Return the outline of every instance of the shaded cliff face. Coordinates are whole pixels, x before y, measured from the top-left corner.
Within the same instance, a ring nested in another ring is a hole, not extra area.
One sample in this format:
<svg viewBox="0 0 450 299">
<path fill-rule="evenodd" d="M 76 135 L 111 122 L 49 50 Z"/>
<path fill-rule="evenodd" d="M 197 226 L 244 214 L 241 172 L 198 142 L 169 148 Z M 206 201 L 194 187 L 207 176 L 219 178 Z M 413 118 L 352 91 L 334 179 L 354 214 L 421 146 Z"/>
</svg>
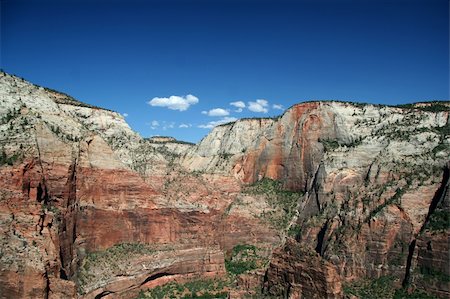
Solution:
<svg viewBox="0 0 450 299">
<path fill-rule="evenodd" d="M 18 78 L 2 73 L 0 77 L 0 144 L 2 152 L 0 170 L 0 294 L 6 298 L 102 298 L 134 298 L 141 290 L 201 279 L 219 278 L 229 281 L 222 289 L 234 298 L 249 296 L 269 296 L 297 298 L 341 298 L 345 295 L 357 295 L 365 279 L 390 279 L 393 287 L 422 290 L 445 298 L 449 293 L 448 279 L 449 147 L 448 105 L 405 109 L 333 102 L 314 102 L 295 105 L 277 119 L 249 119 L 217 127 L 196 146 L 168 138 L 144 139 L 130 129 L 122 117 L 117 113 L 81 103 L 63 94 L 35 86 Z"/>
</svg>

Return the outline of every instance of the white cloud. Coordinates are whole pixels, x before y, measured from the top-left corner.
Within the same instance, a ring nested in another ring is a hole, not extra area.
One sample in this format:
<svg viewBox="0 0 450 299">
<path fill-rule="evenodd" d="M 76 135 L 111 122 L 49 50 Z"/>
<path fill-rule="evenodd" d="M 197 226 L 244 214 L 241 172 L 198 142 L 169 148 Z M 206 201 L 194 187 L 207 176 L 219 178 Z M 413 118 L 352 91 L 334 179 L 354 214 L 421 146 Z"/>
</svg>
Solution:
<svg viewBox="0 0 450 299">
<path fill-rule="evenodd" d="M 124 117 L 128 117 L 130 115 L 128 113 L 124 113 L 122 114 Z"/>
<path fill-rule="evenodd" d="M 194 96 L 189 94 L 189 95 L 182 97 L 184 96 L 176 96 L 174 95 L 167 98 L 168 97 L 159 98 L 161 97 L 155 97 L 151 100 L 147 103 L 152 106 L 163 107 L 167 107 L 168 109 L 175 110 L 183 111 L 187 110 L 190 106 L 198 103 L 199 99 L 198 98 Z"/>
<path fill-rule="evenodd" d="M 246 106 L 244 102 L 242 101 L 235 101 L 237 102 L 232 102 L 229 104 L 237 108 L 238 109 L 234 110 L 235 112 L 240 113 L 241 113 Z"/>
<path fill-rule="evenodd" d="M 242 101 L 235 101 L 237 102 L 232 102 L 229 104 L 238 108 L 245 108 L 246 106 L 244 102 Z"/>
<path fill-rule="evenodd" d="M 227 116 L 229 115 L 229 111 L 226 110 L 221 108 L 216 108 L 208 111 L 207 114 L 209 116 Z M 201 112 L 204 114 L 206 113 Z"/>
<path fill-rule="evenodd" d="M 268 101 L 263 99 L 258 99 L 254 102 L 248 102 L 248 108 L 250 111 L 262 113 L 267 113 L 268 111 Z"/>
<path fill-rule="evenodd" d="M 150 124 L 151 129 L 153 130 L 159 127 L 160 125 L 158 121 L 157 120 L 153 120 Z"/>
<path fill-rule="evenodd" d="M 284 109 L 283 105 L 277 104 L 273 104 L 272 107 L 274 109 L 280 110 L 284 110 Z"/>
<path fill-rule="evenodd" d="M 179 128 L 188 128 L 192 127 L 192 124 L 185 124 L 183 123 L 179 125 Z"/>
<path fill-rule="evenodd" d="M 232 122 L 238 120 L 234 117 L 225 117 L 217 121 L 212 121 L 206 124 L 201 125 L 197 126 L 200 128 L 209 129 L 216 127 L 215 126 L 230 122 Z"/>
<path fill-rule="evenodd" d="M 162 124 L 162 130 L 164 130 L 171 129 L 175 127 L 175 122 L 169 122 L 163 121 Z"/>
<path fill-rule="evenodd" d="M 203 111 L 200 113 L 207 115 L 208 113 L 208 111 Z"/>
</svg>

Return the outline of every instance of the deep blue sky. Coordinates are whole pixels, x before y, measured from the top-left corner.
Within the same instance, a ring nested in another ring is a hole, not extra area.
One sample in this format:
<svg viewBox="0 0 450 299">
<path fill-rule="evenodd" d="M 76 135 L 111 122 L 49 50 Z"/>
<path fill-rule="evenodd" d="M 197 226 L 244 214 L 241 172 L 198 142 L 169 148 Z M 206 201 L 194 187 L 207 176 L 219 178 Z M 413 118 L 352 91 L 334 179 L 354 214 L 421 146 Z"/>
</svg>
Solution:
<svg viewBox="0 0 450 299">
<path fill-rule="evenodd" d="M 229 109 L 230 117 L 269 116 L 280 114 L 281 110 L 273 109 L 272 104 L 282 105 L 286 108 L 297 102 L 318 99 L 332 99 L 391 104 L 438 99 L 449 100 L 449 0 L 414 0 L 382 1 L 378 0 L 330 1 L 125 1 L 35 1 L 1 0 L 1 68 L 35 83 L 65 92 L 82 101 L 128 114 L 126 119 L 142 136 L 169 135 L 196 143 L 210 130 L 197 127 L 223 118 L 218 116 L 210 116 L 200 113 L 215 108 Z M 200 101 L 183 111 L 151 106 L 147 102 L 155 97 L 185 96 L 193 94 Z M 248 102 L 263 99 L 268 100 L 267 113 L 248 111 Z M 229 102 L 244 101 L 247 107 L 239 114 Z M 192 125 L 188 128 L 179 128 L 180 124 Z"/>
</svg>

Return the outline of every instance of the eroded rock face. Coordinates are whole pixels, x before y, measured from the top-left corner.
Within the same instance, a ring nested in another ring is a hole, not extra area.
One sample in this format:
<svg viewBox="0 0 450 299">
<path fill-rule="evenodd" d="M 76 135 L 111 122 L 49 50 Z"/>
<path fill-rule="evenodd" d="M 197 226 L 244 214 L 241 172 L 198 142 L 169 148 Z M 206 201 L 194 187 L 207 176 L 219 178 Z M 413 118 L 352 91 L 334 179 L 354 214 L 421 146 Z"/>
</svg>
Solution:
<svg viewBox="0 0 450 299">
<path fill-rule="evenodd" d="M 0 294 L 6 298 L 98 298 L 103 297 L 132 298 L 140 291 L 173 281 L 186 281 L 197 277 L 218 277 L 226 275 L 224 261 L 237 244 L 255 244 L 267 262 L 263 267 L 238 275 L 235 287 L 228 290 L 233 298 L 255 295 L 286 296 L 290 298 L 343 298 L 343 286 L 356 280 L 392 276 L 411 289 L 417 288 L 444 298 L 448 296 L 449 232 L 448 224 L 449 110 L 447 103 L 441 104 L 436 112 L 425 106 L 417 109 L 330 102 L 314 102 L 295 105 L 277 119 L 248 119 L 217 127 L 196 146 L 167 138 L 143 139 L 130 128 L 118 113 L 83 104 L 63 94 L 36 86 L 3 72 L 0 76 L 0 141 L 2 153 L 0 169 Z M 280 190 L 271 183 L 267 179 L 280 181 Z"/>
<path fill-rule="evenodd" d="M 241 181 L 251 183 L 266 177 L 282 181 L 287 189 L 307 192 L 300 204 L 297 223 L 292 226 L 299 247 L 319 254 L 319 258 L 330 263 L 343 283 L 347 283 L 360 279 L 390 276 L 441 296 L 449 294 L 448 274 L 434 276 L 442 281 L 428 286 L 424 283 L 413 284 L 415 272 L 410 268 L 418 258 L 421 263 L 442 264 L 442 260 L 448 261 L 448 225 L 443 228 L 444 232 L 433 235 L 437 253 L 426 253 L 423 248 L 423 230 L 437 201 L 436 194 L 448 180 L 449 135 L 448 104 L 444 103 L 439 112 L 429 112 L 419 109 L 412 110 L 368 105 L 359 106 L 333 102 L 317 102 L 297 105 L 288 110 L 279 119 L 261 120 L 244 120 L 217 128 L 197 146 L 189 151 L 182 163 L 190 169 L 211 172 L 217 171 L 216 165 L 220 166 L 219 171 L 229 171 Z M 278 264 L 275 276 L 269 267 L 268 280 L 277 280 L 282 267 Z M 283 290 L 291 290 L 291 280 L 285 280 Z M 309 287 L 300 280 L 296 282 L 298 288 Z M 421 249 L 412 245 L 417 241 Z M 305 267 L 312 266 L 305 261 Z"/>
<path fill-rule="evenodd" d="M 172 280 L 185 280 L 191 277 L 224 276 L 224 248 L 231 248 L 239 242 L 259 241 L 263 244 L 278 244 L 281 239 L 278 232 L 266 226 L 260 231 L 261 221 L 255 217 L 230 214 L 232 220 L 246 225 L 229 227 L 229 217 L 223 217 L 224 211 L 236 198 L 242 188 L 237 180 L 226 176 L 193 174 L 180 170 L 174 160 L 192 145 L 171 140 L 144 140 L 134 133 L 117 113 L 87 106 L 60 94 L 37 87 L 12 76 L 2 74 L 0 93 L 2 111 L 1 138 L 3 154 L 0 171 L 1 197 L 0 215 L 2 231 L 0 269 L 1 295 L 10 298 L 65 298 L 107 296 L 133 297 L 142 288 L 153 287 Z M 150 245 L 155 246 L 147 255 L 133 255 L 112 267 L 109 260 L 98 269 L 86 270 L 85 263 L 95 257 L 112 251 L 122 244 L 133 246 Z M 102 269 L 111 269 L 106 274 Z"/>
<path fill-rule="evenodd" d="M 304 250 L 302 246 L 290 239 L 284 247 L 275 251 L 271 263 L 267 272 L 267 281 L 265 282 L 266 294 L 280 298 L 342 298 L 343 294 L 341 280 L 334 266 L 320 257 L 317 253 L 312 252 L 308 249 Z"/>
</svg>

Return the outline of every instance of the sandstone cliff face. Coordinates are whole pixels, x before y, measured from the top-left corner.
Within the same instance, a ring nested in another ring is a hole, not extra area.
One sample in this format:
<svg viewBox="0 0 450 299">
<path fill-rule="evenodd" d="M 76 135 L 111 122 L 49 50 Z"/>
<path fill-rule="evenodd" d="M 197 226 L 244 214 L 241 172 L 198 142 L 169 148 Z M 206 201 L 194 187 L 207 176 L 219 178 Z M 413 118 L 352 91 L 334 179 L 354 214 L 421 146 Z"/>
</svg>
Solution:
<svg viewBox="0 0 450 299">
<path fill-rule="evenodd" d="M 307 192 L 300 202 L 297 221 L 291 228 L 298 243 L 297 248 L 318 253 L 323 263 L 331 263 L 323 269 L 322 275 L 327 276 L 328 267 L 333 268 L 333 277 L 338 277 L 339 283 L 351 282 L 358 279 L 393 276 L 406 285 L 410 283 L 440 296 L 447 296 L 449 291 L 447 272 L 437 265 L 448 264 L 448 222 L 438 235 L 432 234 L 436 249 L 434 255 L 416 247 L 416 239 L 420 240 L 420 248 L 424 247 L 422 240 L 432 238 L 424 230 L 433 206 L 440 202 L 436 195 L 439 190 L 448 189 L 449 134 L 448 105 L 443 105 L 439 112 L 425 111 L 430 109 L 405 109 L 368 105 L 357 105 L 334 102 L 314 102 L 294 106 L 277 119 L 265 119 L 243 120 L 216 128 L 198 145 L 190 150 L 182 162 L 188 169 L 208 172 L 227 171 L 243 182 L 250 183 L 266 178 L 280 180 L 287 189 Z M 269 294 L 283 295 L 308 298 L 314 293 L 320 297 L 341 296 L 339 292 L 328 294 L 317 292 L 324 287 L 318 283 L 312 285 L 304 279 L 287 278 L 290 273 L 298 271 L 307 273 L 312 277 L 318 276 L 313 261 L 302 260 L 294 271 L 291 263 L 282 264 L 284 260 L 291 261 L 296 259 L 286 251 L 276 251 L 268 272 Z M 427 277 L 437 282 L 431 285 L 413 282 L 418 273 L 411 268 L 416 262 L 429 264 L 431 268 L 441 269 Z M 441 216 L 448 220 L 448 214 L 442 212 Z M 289 248 L 296 247 L 290 243 Z"/>
<path fill-rule="evenodd" d="M 0 295 L 5 298 L 99 298 L 103 297 L 132 298 L 140 291 L 173 281 L 186 281 L 203 277 L 225 277 L 233 266 L 252 265 L 244 272 L 234 267 L 238 273 L 228 291 L 232 297 L 267 296 L 298 298 L 342 298 L 355 281 L 389 276 L 395 279 L 396 287 L 403 285 L 410 290 L 420 289 L 444 298 L 449 295 L 448 217 L 449 209 L 448 175 L 450 150 L 448 104 L 440 104 L 438 111 L 428 111 L 437 107 L 401 108 L 333 102 L 314 102 L 295 105 L 277 119 L 248 119 L 217 127 L 196 146 L 166 138 L 143 139 L 130 128 L 120 114 L 81 103 L 66 95 L 34 85 L 3 72 L 0 76 L 0 144 L 2 152 L 0 171 Z M 248 260 L 250 252 L 255 260 Z"/>
<path fill-rule="evenodd" d="M 1 121 L 0 134 L 2 161 L 0 169 L 1 198 L 0 213 L 2 235 L 0 265 L 1 296 L 5 298 L 61 298 L 117 296 L 129 298 L 143 289 L 173 280 L 225 275 L 223 248 L 232 248 L 238 242 L 256 242 L 269 246 L 280 243 L 279 232 L 263 224 L 256 216 L 242 215 L 231 212 L 224 216 L 224 210 L 235 201 L 241 189 L 239 182 L 232 178 L 219 175 L 203 175 L 180 170 L 174 160 L 192 145 L 171 140 L 145 140 L 133 132 L 119 114 L 93 107 L 88 107 L 65 96 L 33 85 L 18 78 L 2 73 L 0 80 Z M 125 248 L 130 254 L 124 254 L 116 248 Z M 243 225 L 229 226 L 230 220 Z"/>
</svg>

